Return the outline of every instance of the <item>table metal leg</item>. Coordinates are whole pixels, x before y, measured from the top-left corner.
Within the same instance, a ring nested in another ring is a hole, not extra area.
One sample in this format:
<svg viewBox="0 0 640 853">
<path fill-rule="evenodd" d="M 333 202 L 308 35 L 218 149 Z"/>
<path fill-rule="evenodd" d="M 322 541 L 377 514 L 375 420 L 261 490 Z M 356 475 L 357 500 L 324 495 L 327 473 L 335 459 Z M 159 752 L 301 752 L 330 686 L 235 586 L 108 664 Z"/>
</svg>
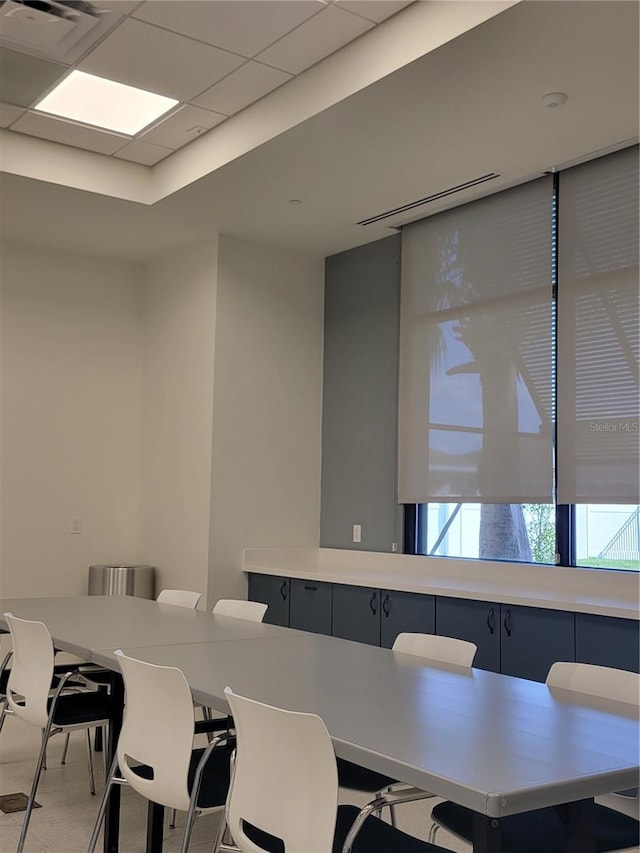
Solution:
<svg viewBox="0 0 640 853">
<path fill-rule="evenodd" d="M 109 726 L 108 749 L 108 762 L 106 766 L 110 767 L 114 756 L 122 724 L 124 697 L 124 685 L 120 673 L 112 672 L 110 692 L 112 702 L 112 718 Z M 104 840 L 103 849 L 104 853 L 118 853 L 119 837 L 121 787 L 116 784 L 112 788 L 106 808 L 104 823 Z"/>
<path fill-rule="evenodd" d="M 163 844 L 164 807 L 149 801 L 147 815 L 147 830 L 146 853 L 161 853 Z"/>
<path fill-rule="evenodd" d="M 573 802 L 566 805 L 568 840 L 568 853 L 595 853 L 596 847 L 593 817 L 593 799 L 585 799 L 580 801 Z"/>
<path fill-rule="evenodd" d="M 500 853 L 501 849 L 501 840 L 500 821 L 478 813 L 474 813 L 473 832 L 473 853 Z"/>
</svg>

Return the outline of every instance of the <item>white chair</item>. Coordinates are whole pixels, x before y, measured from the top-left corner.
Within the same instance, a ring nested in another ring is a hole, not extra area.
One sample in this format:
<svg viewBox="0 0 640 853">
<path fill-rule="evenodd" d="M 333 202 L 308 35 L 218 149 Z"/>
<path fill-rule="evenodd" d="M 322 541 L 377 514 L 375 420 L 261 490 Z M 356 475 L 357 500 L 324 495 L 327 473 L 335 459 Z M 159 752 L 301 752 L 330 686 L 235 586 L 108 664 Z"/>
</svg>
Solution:
<svg viewBox="0 0 640 853">
<path fill-rule="evenodd" d="M 551 666 L 546 679 L 546 686 L 592 697 L 604 698 L 636 707 L 640 706 L 640 675 L 632 672 L 582 663 L 556 662 Z M 546 808 L 504 818 L 501 823 L 504 848 L 522 853 L 538 853 L 541 849 L 547 853 L 564 853 L 567 848 L 564 818 L 560 808 Z M 634 796 L 610 794 L 600 798 L 594 807 L 593 821 L 598 853 L 636 848 L 640 843 L 637 790 Z M 433 824 L 428 838 L 433 841 L 440 826 L 462 840 L 470 842 L 472 838 L 473 811 L 450 802 L 442 802 L 432 810 Z"/>
<path fill-rule="evenodd" d="M 469 668 L 473 665 L 477 647 L 474 643 L 452 637 L 423 633 L 399 633 L 392 647 L 393 652 L 415 655 L 427 660 L 460 667 Z"/>
<path fill-rule="evenodd" d="M 125 704 L 123 722 L 116 750 L 87 853 L 95 850 L 109 795 L 114 784 L 127 784 L 143 797 L 162 806 L 188 812 L 180 853 L 187 852 L 194 819 L 198 814 L 223 809 L 229 787 L 232 740 L 228 735 L 217 738 L 204 749 L 194 749 L 194 712 L 190 688 L 181 670 L 173 667 L 158 666 L 132 658 L 116 650 L 125 688 Z"/>
<path fill-rule="evenodd" d="M 22 853 L 38 786 L 45 759 L 46 749 L 49 738 L 59 733 L 80 729 L 86 729 L 91 787 L 91 793 L 95 794 L 95 785 L 89 728 L 108 725 L 111 714 L 111 703 L 107 695 L 93 691 L 76 691 L 65 693 L 65 687 L 74 673 L 70 671 L 61 677 L 53 695 L 50 691 L 54 676 L 54 648 L 51 636 L 44 623 L 17 618 L 10 613 L 5 613 L 4 617 L 9 627 L 13 645 L 13 658 L 7 685 L 6 701 L 9 709 L 17 718 L 42 729 L 42 743 L 35 769 L 31 791 L 28 800 L 16 853 Z"/>
<path fill-rule="evenodd" d="M 449 637 L 423 633 L 399 633 L 392 647 L 393 652 L 417 656 L 426 661 L 430 660 L 436 663 L 468 668 L 472 666 L 477 649 L 475 644 L 467 641 Z M 413 790 L 418 799 L 418 789 L 413 789 L 391 778 L 375 772 L 340 758 L 337 760 L 339 784 L 341 788 L 375 795 L 370 807 L 376 801 L 380 807 L 372 810 L 380 815 L 385 806 L 389 805 L 391 824 L 396 824 L 394 803 L 385 801 L 388 792 Z M 422 792 L 422 797 L 427 798 L 433 796 L 430 792 Z"/>
<path fill-rule="evenodd" d="M 184 607 L 195 610 L 197 607 L 201 598 L 201 593 L 187 590 L 173 589 L 163 589 L 156 597 L 156 602 Z"/>
<path fill-rule="evenodd" d="M 635 706 L 640 705 L 640 678 L 637 674 L 622 670 L 594 665 L 565 662 L 557 662 L 550 669 L 546 680 L 547 686 L 567 689 L 575 692 L 597 697 L 607 697 L 613 700 Z M 608 794 L 596 798 L 596 804 L 620 812 L 640 822 L 640 803 L 639 788 L 634 791 Z"/>
<path fill-rule="evenodd" d="M 262 622 L 267 609 L 268 605 L 263 603 L 253 601 L 230 599 L 219 599 L 211 612 L 215 615 L 225 616 L 257 622 Z"/>
<path fill-rule="evenodd" d="M 240 849 L 244 853 L 256 853 L 274 849 L 274 839 L 280 839 L 279 848 L 294 853 L 329 853 L 337 849 L 359 853 L 386 851 L 397 853 L 446 853 L 442 849 L 408 835 L 375 817 L 368 817 L 355 826 L 361 814 L 356 806 L 338 806 L 338 782 L 335 755 L 329 734 L 321 718 L 313 714 L 289 711 L 263 704 L 235 694 L 227 686 L 225 693 L 237 726 L 237 750 L 225 818 L 220 826 L 214 852 Z M 221 842 L 226 824 L 236 847 Z"/>
</svg>

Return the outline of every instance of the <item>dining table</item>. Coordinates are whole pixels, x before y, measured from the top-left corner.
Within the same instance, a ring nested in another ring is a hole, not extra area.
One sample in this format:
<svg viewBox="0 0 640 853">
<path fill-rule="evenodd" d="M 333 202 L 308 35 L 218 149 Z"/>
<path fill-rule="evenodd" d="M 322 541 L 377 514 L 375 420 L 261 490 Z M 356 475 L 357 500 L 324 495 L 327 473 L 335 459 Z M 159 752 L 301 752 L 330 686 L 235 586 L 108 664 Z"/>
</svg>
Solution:
<svg viewBox="0 0 640 853">
<path fill-rule="evenodd" d="M 116 648 L 149 663 L 179 667 L 183 671 L 196 702 L 228 713 L 224 689 L 291 710 L 313 712 L 323 718 L 331 737 L 336 755 L 471 809 L 474 813 L 473 853 L 500 853 L 502 817 L 549 806 L 561 806 L 566 812 L 570 853 L 595 853 L 593 797 L 637 786 L 640 769 L 640 731 L 638 707 L 479 669 L 446 665 L 412 655 L 332 637 L 188 610 L 134 597 L 92 597 L 0 600 L 0 611 L 46 622 L 57 647 L 113 671 L 114 702 L 123 702 Z M 118 853 L 119 788 L 115 786 L 107 817 L 104 853 Z M 160 811 L 156 810 L 147 839 L 148 852 L 161 850 Z M 121 717 L 116 715 L 108 747 L 113 754 Z"/>
</svg>

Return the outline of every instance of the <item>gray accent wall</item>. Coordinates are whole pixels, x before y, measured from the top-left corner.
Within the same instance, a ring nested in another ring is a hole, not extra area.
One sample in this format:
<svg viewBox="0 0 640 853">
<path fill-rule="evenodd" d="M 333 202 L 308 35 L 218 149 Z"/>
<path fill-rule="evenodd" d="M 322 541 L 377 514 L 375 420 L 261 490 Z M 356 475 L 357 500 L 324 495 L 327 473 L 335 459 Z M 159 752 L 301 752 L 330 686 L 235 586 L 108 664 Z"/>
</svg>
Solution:
<svg viewBox="0 0 640 853">
<path fill-rule="evenodd" d="M 401 512 L 397 502 L 397 421 L 401 235 L 393 236 L 327 258 L 325 269 L 325 313 L 322 450 L 321 546 L 376 551 L 391 551 L 394 542 L 401 551 Z M 353 524 L 361 524 L 362 541 L 353 543 Z"/>
</svg>

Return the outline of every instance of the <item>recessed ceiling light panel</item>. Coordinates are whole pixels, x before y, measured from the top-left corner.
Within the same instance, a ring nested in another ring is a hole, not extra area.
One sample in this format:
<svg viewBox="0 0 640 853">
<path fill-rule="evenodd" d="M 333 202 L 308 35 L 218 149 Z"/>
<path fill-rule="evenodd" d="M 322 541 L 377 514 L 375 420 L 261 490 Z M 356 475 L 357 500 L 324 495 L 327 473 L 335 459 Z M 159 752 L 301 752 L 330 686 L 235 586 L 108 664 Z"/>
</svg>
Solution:
<svg viewBox="0 0 640 853">
<path fill-rule="evenodd" d="M 177 100 L 83 72 L 74 70 L 51 92 L 35 105 L 35 110 L 123 134 L 133 136 L 177 104 Z"/>
</svg>

